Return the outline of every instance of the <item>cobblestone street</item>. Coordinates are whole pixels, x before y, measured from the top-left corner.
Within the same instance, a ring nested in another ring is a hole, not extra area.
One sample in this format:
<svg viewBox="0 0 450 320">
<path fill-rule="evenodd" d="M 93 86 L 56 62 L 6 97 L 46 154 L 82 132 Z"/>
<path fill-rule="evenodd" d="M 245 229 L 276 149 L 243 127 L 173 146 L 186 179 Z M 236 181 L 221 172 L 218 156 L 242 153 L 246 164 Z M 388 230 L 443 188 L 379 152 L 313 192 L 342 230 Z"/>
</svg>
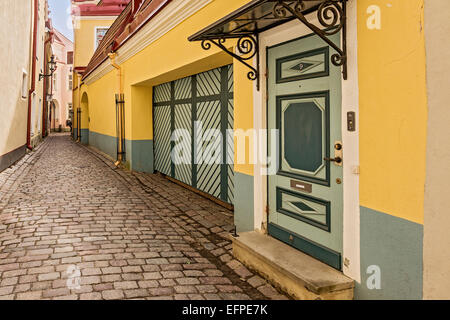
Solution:
<svg viewBox="0 0 450 320">
<path fill-rule="evenodd" d="M 157 175 L 135 173 L 115 168 L 111 160 L 96 151 L 73 142 L 68 135 L 53 135 L 12 167 L 0 173 L 0 299 L 261 299 L 287 299 L 265 281 L 248 270 L 232 257 L 229 236 L 233 219 L 231 212 Z"/>
</svg>

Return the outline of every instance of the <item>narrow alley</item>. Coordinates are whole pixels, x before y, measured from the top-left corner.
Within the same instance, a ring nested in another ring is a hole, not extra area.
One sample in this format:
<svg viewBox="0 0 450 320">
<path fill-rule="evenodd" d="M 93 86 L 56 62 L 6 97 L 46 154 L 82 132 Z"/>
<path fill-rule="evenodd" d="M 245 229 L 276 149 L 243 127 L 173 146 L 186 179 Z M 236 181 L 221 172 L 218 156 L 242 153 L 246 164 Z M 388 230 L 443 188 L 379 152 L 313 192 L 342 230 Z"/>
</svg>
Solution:
<svg viewBox="0 0 450 320">
<path fill-rule="evenodd" d="M 141 174 L 115 168 L 111 160 L 94 150 L 73 142 L 69 135 L 56 134 L 51 136 L 34 151 L 0 174 L 0 299 L 257 299 L 287 299 L 259 277 L 255 275 L 232 257 L 229 236 L 232 225 L 232 213 L 208 200 L 181 187 L 158 175 Z"/>
<path fill-rule="evenodd" d="M 450 194 L 447 188 L 450 180 L 450 124 L 450 88 L 450 40 L 450 0 L 433 0 L 1 0 L 0 5 L 1 24 L 0 85 L 0 300 L 101 300 L 99 304 L 119 305 L 118 300 L 173 300 L 165 302 L 143 301 L 152 315 L 161 312 L 169 319 L 276 317 L 283 312 L 305 315 L 305 300 L 450 300 Z M 320 308 L 331 313 L 337 308 Z"/>
</svg>

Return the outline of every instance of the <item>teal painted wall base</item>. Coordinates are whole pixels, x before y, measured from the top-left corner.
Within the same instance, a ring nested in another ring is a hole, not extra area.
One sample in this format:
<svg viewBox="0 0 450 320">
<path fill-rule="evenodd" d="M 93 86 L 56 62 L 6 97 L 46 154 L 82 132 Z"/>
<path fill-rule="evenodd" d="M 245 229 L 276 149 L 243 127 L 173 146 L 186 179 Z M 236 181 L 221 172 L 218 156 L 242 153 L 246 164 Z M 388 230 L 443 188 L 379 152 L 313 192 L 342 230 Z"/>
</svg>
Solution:
<svg viewBox="0 0 450 320">
<path fill-rule="evenodd" d="M 73 129 L 73 136 L 74 140 L 77 140 L 78 138 L 78 129 L 79 128 L 75 127 Z"/>
<path fill-rule="evenodd" d="M 126 140 L 126 144 L 127 158 L 130 163 L 131 170 L 140 172 L 153 173 L 154 171 L 153 140 Z"/>
<path fill-rule="evenodd" d="M 114 159 L 117 159 L 117 139 L 118 138 L 107 135 L 101 134 L 96 132 L 90 131 L 89 134 L 89 145 L 90 145 L 100 150 L 108 155 Z"/>
<path fill-rule="evenodd" d="M 125 159 L 130 165 L 130 169 L 134 171 L 153 173 L 154 172 L 153 142 L 152 140 L 126 140 L 126 152 Z M 117 139 L 118 138 L 90 131 L 89 134 L 89 139 L 87 142 L 92 146 L 107 154 L 114 159 L 117 159 Z M 82 143 L 83 141 L 83 132 L 82 134 Z"/>
<path fill-rule="evenodd" d="M 235 172 L 234 181 L 235 188 L 234 209 L 234 222 L 237 228 L 237 231 L 239 232 L 254 231 L 254 177 L 239 172 Z"/>
<path fill-rule="evenodd" d="M 85 145 L 89 145 L 89 141 L 90 135 L 89 129 L 81 129 L 81 143 Z"/>
<path fill-rule="evenodd" d="M 418 224 L 361 206 L 360 220 L 361 284 L 357 284 L 355 290 L 355 298 L 367 300 L 382 299 L 422 299 L 423 259 L 423 226 Z M 368 274 L 367 269 L 371 266 L 379 266 L 381 273 L 381 288 L 369 290 L 366 282 L 373 272 Z"/>
<path fill-rule="evenodd" d="M 24 145 L 20 147 L 5 154 L 1 155 L 0 156 L 0 173 L 4 170 L 9 167 L 20 159 L 26 154 L 26 146 Z"/>
</svg>

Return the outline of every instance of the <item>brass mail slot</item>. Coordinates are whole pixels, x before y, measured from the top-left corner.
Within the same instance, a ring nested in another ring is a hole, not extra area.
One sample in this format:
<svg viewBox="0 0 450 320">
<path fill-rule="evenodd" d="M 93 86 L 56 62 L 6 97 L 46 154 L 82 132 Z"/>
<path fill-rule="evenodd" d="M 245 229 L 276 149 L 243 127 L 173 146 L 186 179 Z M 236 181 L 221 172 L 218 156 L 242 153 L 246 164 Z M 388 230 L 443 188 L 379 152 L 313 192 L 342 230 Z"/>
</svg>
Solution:
<svg viewBox="0 0 450 320">
<path fill-rule="evenodd" d="M 292 180 L 291 181 L 291 185 L 290 183 L 291 188 L 307 193 L 312 193 L 312 184 L 310 184 L 298 181 Z"/>
</svg>

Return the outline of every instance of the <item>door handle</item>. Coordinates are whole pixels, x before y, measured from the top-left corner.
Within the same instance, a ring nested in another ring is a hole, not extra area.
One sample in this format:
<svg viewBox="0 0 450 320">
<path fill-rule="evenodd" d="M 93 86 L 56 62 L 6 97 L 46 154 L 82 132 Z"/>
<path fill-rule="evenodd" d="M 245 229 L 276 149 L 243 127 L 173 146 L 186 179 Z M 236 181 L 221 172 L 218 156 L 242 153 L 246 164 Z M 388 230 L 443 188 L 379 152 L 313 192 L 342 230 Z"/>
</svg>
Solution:
<svg viewBox="0 0 450 320">
<path fill-rule="evenodd" d="M 325 161 L 336 162 L 334 163 L 338 164 L 342 163 L 342 158 L 340 157 L 336 157 L 334 158 L 324 158 Z"/>
<path fill-rule="evenodd" d="M 326 157 L 324 159 L 325 161 L 334 162 L 335 165 L 338 166 L 342 166 L 343 164 L 343 146 L 341 141 L 335 141 L 334 148 L 334 158 L 330 158 Z"/>
</svg>

